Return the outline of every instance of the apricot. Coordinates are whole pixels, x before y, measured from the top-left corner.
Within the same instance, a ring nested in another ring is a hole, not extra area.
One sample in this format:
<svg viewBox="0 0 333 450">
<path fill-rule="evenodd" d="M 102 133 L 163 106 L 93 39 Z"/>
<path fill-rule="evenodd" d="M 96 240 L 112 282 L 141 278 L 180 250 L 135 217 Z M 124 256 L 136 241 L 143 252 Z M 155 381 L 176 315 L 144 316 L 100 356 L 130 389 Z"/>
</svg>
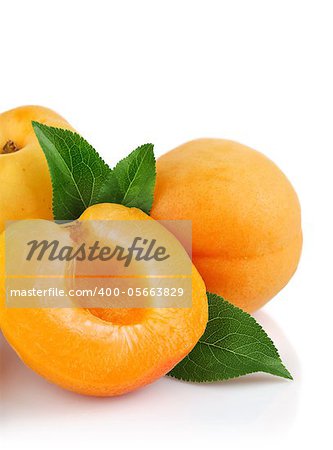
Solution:
<svg viewBox="0 0 333 450">
<path fill-rule="evenodd" d="M 156 298 L 151 296 L 146 299 L 148 307 L 104 308 L 80 307 L 80 300 L 74 298 L 70 307 L 41 307 L 46 300 L 37 298 L 35 307 L 10 307 L 5 301 L 5 276 L 1 277 L 0 325 L 7 340 L 25 363 L 43 377 L 62 387 L 82 394 L 98 396 L 111 396 L 123 394 L 150 383 L 164 375 L 189 353 L 203 333 L 208 319 L 208 309 L 205 285 L 184 249 L 173 235 L 165 228 L 137 209 L 114 204 L 100 204 L 88 208 L 74 226 L 79 230 L 73 232 L 71 225 L 60 227 L 52 222 L 36 220 L 33 227 L 27 228 L 22 221 L 12 224 L 6 231 L 6 242 L 3 233 L 1 237 L 0 268 L 4 275 L 5 242 L 15 253 L 19 272 L 24 274 L 26 260 L 15 249 L 20 241 L 26 242 L 39 233 L 45 239 L 58 239 L 64 246 L 77 241 L 82 236 L 96 239 L 100 242 L 116 244 L 123 241 L 122 227 L 108 227 L 107 221 L 123 221 L 134 235 L 142 230 L 141 223 L 151 221 L 155 236 L 162 240 L 178 261 L 183 260 L 189 264 L 192 286 L 190 290 L 191 305 L 187 307 L 156 307 Z M 53 286 L 65 289 L 69 266 L 58 264 L 49 271 L 57 274 L 53 281 Z M 153 279 L 149 277 L 157 263 L 143 261 L 141 272 L 148 275 L 146 281 L 151 286 L 155 285 Z M 35 274 L 47 272 L 48 261 L 36 261 Z M 28 279 L 28 285 L 38 287 L 44 280 L 37 277 Z M 172 271 L 172 260 L 162 262 Z M 114 267 L 110 266 L 110 273 L 114 273 Z M 128 225 L 133 220 L 133 227 Z"/>
<path fill-rule="evenodd" d="M 45 157 L 32 128 L 31 121 L 36 121 L 51 126 L 62 128 L 72 129 L 70 125 L 60 116 L 52 110 L 39 106 L 24 106 L 0 114 L 0 176 L 1 182 L 0 205 L 0 233 L 4 228 L 6 221 L 30 218 L 39 218 L 52 219 L 52 190 L 50 177 Z"/>
<path fill-rule="evenodd" d="M 204 280 L 208 290 L 221 295 L 234 304 L 249 312 L 257 310 L 275 295 L 286 285 L 296 269 L 299 261 L 302 244 L 301 217 L 300 206 L 297 195 L 287 178 L 275 164 L 261 153 L 235 142 L 219 139 L 199 139 L 184 144 L 160 157 L 157 162 L 157 180 L 154 203 L 151 214 L 156 219 L 180 219 L 192 221 L 193 261 Z"/>
</svg>

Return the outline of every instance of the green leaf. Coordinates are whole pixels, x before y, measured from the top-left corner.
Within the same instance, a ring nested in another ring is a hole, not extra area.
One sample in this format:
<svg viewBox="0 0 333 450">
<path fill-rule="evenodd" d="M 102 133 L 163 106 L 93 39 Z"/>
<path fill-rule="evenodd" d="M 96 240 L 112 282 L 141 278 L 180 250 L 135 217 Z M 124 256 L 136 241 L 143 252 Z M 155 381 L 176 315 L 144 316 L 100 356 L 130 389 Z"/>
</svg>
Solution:
<svg viewBox="0 0 333 450">
<path fill-rule="evenodd" d="M 145 144 L 133 151 L 125 158 L 118 162 L 114 169 L 114 173 L 117 179 L 120 190 L 120 197 L 119 202 L 124 205 L 130 207 L 136 207 L 149 214 L 152 206 L 156 177 L 156 169 L 154 153 L 152 144 Z"/>
<path fill-rule="evenodd" d="M 47 160 L 51 176 L 53 191 L 53 212 L 55 220 L 73 220 L 79 217 L 85 209 L 94 204 L 104 202 L 116 202 L 119 197 L 119 187 L 115 176 L 112 171 L 90 144 L 78 134 L 71 131 L 47 126 L 36 122 L 32 122 L 33 128 Z M 107 182 L 107 191 L 103 188 Z"/>
<path fill-rule="evenodd" d="M 225 380 L 256 372 L 264 372 L 285 378 L 292 379 L 291 375 L 283 364 L 273 343 L 266 333 L 253 317 L 215 294 L 207 293 L 209 305 L 209 319 L 205 332 L 195 347 L 168 375 L 182 380 L 194 382 L 209 382 Z"/>
<path fill-rule="evenodd" d="M 93 147 L 79 135 L 71 131 L 47 126 L 36 122 L 32 122 L 33 128 L 47 160 L 51 176 L 53 191 L 53 212 L 55 220 L 73 220 L 79 217 L 89 206 L 99 203 L 116 203 L 138 208 L 149 214 L 152 206 L 156 175 L 155 159 L 152 144 L 146 144 L 139 147 L 118 163 L 113 170 L 105 163 Z"/>
</svg>

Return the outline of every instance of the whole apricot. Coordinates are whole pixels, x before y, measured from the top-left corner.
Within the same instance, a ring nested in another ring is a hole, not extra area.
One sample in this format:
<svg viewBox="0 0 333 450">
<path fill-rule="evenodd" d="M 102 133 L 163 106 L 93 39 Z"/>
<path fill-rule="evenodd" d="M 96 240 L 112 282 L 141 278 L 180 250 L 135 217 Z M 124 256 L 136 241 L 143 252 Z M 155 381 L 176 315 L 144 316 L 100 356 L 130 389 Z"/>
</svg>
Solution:
<svg viewBox="0 0 333 450">
<path fill-rule="evenodd" d="M 36 121 L 51 126 L 62 128 L 72 129 L 70 125 L 60 116 L 52 110 L 39 106 L 24 106 L 0 114 L 0 177 L 1 181 L 0 204 L 0 233 L 4 228 L 6 221 L 30 218 L 39 218 L 52 219 L 52 190 L 50 176 L 45 157 L 32 128 L 31 122 Z"/>
<path fill-rule="evenodd" d="M 142 221 L 152 221 L 153 237 L 161 240 L 178 261 L 183 260 L 189 264 L 189 278 L 192 284 L 189 289 L 191 304 L 187 307 L 155 307 L 158 298 L 149 289 L 162 281 L 150 276 L 155 273 L 158 262 L 142 261 L 133 263 L 141 266 L 140 277 L 134 280 L 136 284 L 144 279 L 150 294 L 144 298 L 146 307 L 105 308 L 101 307 L 80 307 L 80 298 L 70 298 L 71 304 L 64 307 L 56 303 L 52 309 L 44 298 L 36 298 L 36 307 L 9 307 L 5 300 L 5 251 L 4 232 L 1 236 L 0 251 L 0 326 L 5 337 L 24 362 L 35 371 L 50 381 L 62 387 L 82 394 L 98 396 L 111 396 L 123 394 L 145 385 L 164 375 L 189 353 L 204 332 L 208 318 L 208 308 L 205 285 L 184 249 L 171 233 L 140 210 L 114 204 L 100 204 L 88 208 L 74 226 L 79 228 L 75 233 L 70 226 L 60 227 L 53 222 L 34 220 L 34 227 L 26 228 L 24 221 L 16 222 L 6 229 L 6 245 L 12 247 L 20 273 L 24 274 L 27 263 L 18 244 L 27 242 L 36 234 L 49 241 L 56 240 L 68 248 L 80 236 L 90 237 L 102 244 L 111 243 L 115 245 L 122 241 L 123 222 L 134 234 L 142 231 Z M 38 278 L 38 274 L 52 273 L 52 278 L 46 281 L 48 286 L 67 291 L 66 284 L 70 273 L 66 264 L 35 260 L 36 278 L 29 276 L 24 282 L 27 287 L 40 289 L 46 277 Z M 111 221 L 121 221 L 120 227 L 107 225 Z M 173 263 L 165 260 L 168 269 L 174 270 Z M 128 300 L 129 292 L 125 292 L 122 302 Z M 115 273 L 110 262 L 109 274 Z M 170 280 L 177 287 L 177 278 Z M 91 284 L 100 282 L 92 278 Z M 48 264 L 52 271 L 47 271 Z"/>
<path fill-rule="evenodd" d="M 151 214 L 156 219 L 192 220 L 193 261 L 206 284 L 207 290 L 221 295 L 231 302 L 245 310 L 251 312 L 261 307 L 285 286 L 297 268 L 301 252 L 302 240 L 300 204 L 294 189 L 286 177 L 274 163 L 262 154 L 241 144 L 227 140 L 217 139 L 199 139 L 184 144 L 160 157 L 157 162 L 157 180 L 154 203 Z"/>
</svg>

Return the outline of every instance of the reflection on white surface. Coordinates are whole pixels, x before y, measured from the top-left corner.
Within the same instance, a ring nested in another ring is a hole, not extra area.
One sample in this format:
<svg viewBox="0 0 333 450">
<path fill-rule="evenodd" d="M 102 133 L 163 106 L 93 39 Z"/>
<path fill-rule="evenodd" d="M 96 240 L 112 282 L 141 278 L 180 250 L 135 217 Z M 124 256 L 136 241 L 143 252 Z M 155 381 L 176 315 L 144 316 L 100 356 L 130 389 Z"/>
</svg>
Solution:
<svg viewBox="0 0 333 450">
<path fill-rule="evenodd" d="M 272 432 L 286 433 L 292 424 L 297 411 L 300 376 L 299 364 L 293 348 L 275 322 L 263 311 L 255 316 L 275 341 L 282 357 L 295 378 L 293 382 L 264 374 L 256 374 L 222 383 L 204 384 L 189 384 L 168 378 L 164 378 L 141 390 L 116 398 L 90 398 L 70 393 L 50 384 L 27 368 L 23 364 L 1 336 L 0 342 L 1 346 L 1 420 L 7 433 L 12 433 L 19 424 L 21 431 L 35 427 L 41 432 L 44 426 L 48 428 L 52 422 L 66 429 L 93 427 L 96 432 L 108 422 L 108 432 L 117 433 L 131 423 L 131 435 L 141 434 L 148 426 L 152 435 L 168 428 L 173 434 L 195 433 L 198 428 L 203 432 L 207 431 L 211 435 L 216 432 L 228 434 L 246 435 L 259 432 L 266 435 Z"/>
</svg>

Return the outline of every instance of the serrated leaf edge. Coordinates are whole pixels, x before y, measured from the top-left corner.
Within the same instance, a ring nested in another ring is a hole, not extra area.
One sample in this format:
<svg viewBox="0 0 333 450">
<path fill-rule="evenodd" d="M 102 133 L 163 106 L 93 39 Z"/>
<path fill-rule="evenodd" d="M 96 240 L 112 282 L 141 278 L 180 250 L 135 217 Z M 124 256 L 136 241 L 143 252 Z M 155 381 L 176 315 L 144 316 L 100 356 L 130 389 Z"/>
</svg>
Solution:
<svg viewBox="0 0 333 450">
<path fill-rule="evenodd" d="M 270 372 L 259 370 L 249 371 L 243 374 L 238 375 L 234 376 L 229 376 L 221 378 L 210 378 L 208 377 L 202 380 L 197 380 L 180 376 L 176 376 L 171 373 L 173 369 L 166 375 L 172 378 L 185 382 L 189 382 L 197 384 L 210 383 L 216 383 L 230 380 L 240 378 L 240 377 L 252 374 L 257 373 L 269 374 L 275 376 L 285 379 L 293 380 L 292 375 L 283 363 L 280 355 L 274 343 L 262 326 L 252 315 L 237 306 L 232 304 L 222 297 L 217 294 L 213 293 L 207 292 L 207 296 L 215 300 L 222 301 L 226 303 L 245 315 L 262 331 L 272 346 L 275 351 L 281 365 L 281 368 L 283 368 L 289 376 L 280 375 L 272 374 Z M 200 342 L 200 337 L 196 345 Z M 187 354 L 183 359 L 187 358 L 188 356 Z M 208 324 L 211 319 L 209 319 L 207 323 Z"/>
<path fill-rule="evenodd" d="M 156 168 L 156 158 L 154 152 L 154 144 L 150 143 L 146 143 L 139 146 L 133 150 L 126 156 L 117 162 L 117 163 L 112 170 L 114 171 L 116 179 L 118 180 L 117 174 L 116 171 L 117 167 L 127 159 L 134 153 L 138 151 L 144 147 L 149 145 L 151 147 L 154 164 L 154 171 L 153 173 L 154 177 L 153 188 L 152 192 L 149 196 L 150 203 L 151 205 L 147 212 L 149 215 L 152 208 L 154 197 L 154 193 L 156 185 L 156 177 L 157 173 Z M 128 188 L 125 195 L 123 197 L 121 201 L 123 202 L 126 197 L 126 195 L 129 190 L 129 188 Z M 139 165 L 141 165 L 144 159 L 143 157 L 142 160 Z M 148 147 L 147 152 L 151 149 Z M 146 152 L 144 156 L 145 158 L 146 154 Z M 133 181 L 132 179 L 131 183 L 131 185 Z"/>
<path fill-rule="evenodd" d="M 32 121 L 31 123 L 36 136 L 40 146 L 42 148 L 41 144 L 40 144 L 38 136 L 36 132 L 36 128 L 39 130 L 43 131 L 43 127 L 48 128 L 53 130 L 62 132 L 65 131 L 74 136 L 78 138 L 82 142 L 88 145 L 95 153 L 98 158 L 111 172 L 113 171 L 110 167 L 100 155 L 94 147 L 84 138 L 78 133 L 72 130 L 65 128 L 55 127 L 46 125 L 41 123 L 37 121 Z M 52 175 L 50 176 L 51 180 L 52 192 L 52 213 L 54 220 L 59 221 L 63 219 L 55 219 L 55 213 L 54 215 L 55 207 L 55 197 L 53 193 L 55 187 Z M 64 160 L 64 162 L 68 168 L 67 163 Z M 98 197 L 100 197 L 101 193 L 98 193 Z M 83 205 L 85 203 L 82 198 Z M 42 150 L 46 158 L 44 151 Z M 91 204 L 87 207 L 92 206 Z M 67 207 L 64 205 L 65 209 Z M 76 218 L 71 220 L 76 220 Z"/>
</svg>

